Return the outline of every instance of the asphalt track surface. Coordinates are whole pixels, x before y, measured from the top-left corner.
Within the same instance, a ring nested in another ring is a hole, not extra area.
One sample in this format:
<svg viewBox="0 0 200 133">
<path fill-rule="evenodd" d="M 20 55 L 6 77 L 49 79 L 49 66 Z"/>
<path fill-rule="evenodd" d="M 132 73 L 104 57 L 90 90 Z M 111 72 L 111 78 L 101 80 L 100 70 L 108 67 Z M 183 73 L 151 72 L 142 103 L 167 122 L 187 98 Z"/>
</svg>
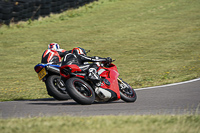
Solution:
<svg viewBox="0 0 200 133">
<path fill-rule="evenodd" d="M 159 86 L 146 88 L 136 89 L 137 97 L 136 102 L 132 103 L 127 103 L 121 100 L 108 103 L 95 103 L 91 105 L 78 105 L 75 101 L 71 100 L 63 101 L 57 101 L 52 98 L 46 99 L 25 100 L 17 101 L 0 102 L 0 118 L 26 117 L 49 116 L 59 116 L 63 115 L 78 116 L 85 116 L 108 115 L 151 115 L 160 114 L 164 115 L 171 114 L 169 115 L 186 114 L 200 114 L 200 77 L 199 79 L 191 80 L 190 81 L 173 84 L 163 86 Z"/>
</svg>

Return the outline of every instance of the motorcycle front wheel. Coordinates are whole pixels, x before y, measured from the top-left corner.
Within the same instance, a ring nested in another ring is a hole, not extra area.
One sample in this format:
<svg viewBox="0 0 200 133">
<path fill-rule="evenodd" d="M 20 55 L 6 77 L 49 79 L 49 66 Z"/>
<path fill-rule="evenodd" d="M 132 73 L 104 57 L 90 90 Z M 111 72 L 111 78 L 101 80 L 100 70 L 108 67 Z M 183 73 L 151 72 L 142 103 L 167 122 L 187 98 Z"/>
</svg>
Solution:
<svg viewBox="0 0 200 133">
<path fill-rule="evenodd" d="M 88 105 L 93 103 L 95 99 L 95 95 L 94 91 L 90 85 L 88 83 L 81 79 L 73 77 L 73 78 L 68 79 L 65 83 L 66 89 L 72 99 L 76 101 L 77 103 L 85 105 Z"/>
<path fill-rule="evenodd" d="M 47 91 L 50 96 L 52 96 L 57 100 L 66 100 L 70 99 L 70 97 L 67 92 L 66 89 L 67 88 L 61 85 L 62 80 L 61 82 L 61 77 L 57 75 L 52 75 L 48 77 L 45 83 L 46 83 Z M 63 84 L 64 86 L 64 83 Z"/>
<path fill-rule="evenodd" d="M 121 99 L 125 101 L 126 102 L 135 102 L 137 98 L 136 92 L 134 90 L 129 84 L 124 81 L 120 79 L 121 81 L 122 82 L 118 81 L 120 92 Z"/>
</svg>

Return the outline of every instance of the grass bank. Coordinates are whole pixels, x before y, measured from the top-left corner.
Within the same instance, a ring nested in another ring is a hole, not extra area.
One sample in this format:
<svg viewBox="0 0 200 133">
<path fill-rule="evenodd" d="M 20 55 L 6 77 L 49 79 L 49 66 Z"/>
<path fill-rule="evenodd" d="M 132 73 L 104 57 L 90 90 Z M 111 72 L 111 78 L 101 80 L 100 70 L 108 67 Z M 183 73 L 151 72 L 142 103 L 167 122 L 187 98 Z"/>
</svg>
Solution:
<svg viewBox="0 0 200 133">
<path fill-rule="evenodd" d="M 171 116 L 165 115 L 167 116 L 154 115 L 156 116 L 146 116 L 106 116 L 84 117 L 72 117 L 68 116 L 62 117 L 50 117 L 28 118 L 22 119 L 18 118 L 12 119 L 0 119 L 0 132 L 5 133 L 19 133 L 24 132 L 33 133 L 37 132 L 48 133 L 67 133 L 65 132 L 74 133 L 103 133 L 107 132 L 112 133 L 126 133 L 130 132 L 143 133 L 158 133 L 156 132 L 163 133 L 199 133 L 200 127 L 199 128 L 200 122 L 200 115 Z"/>
<path fill-rule="evenodd" d="M 84 6 L 78 9 L 72 10 L 45 18 L 41 18 L 37 21 L 29 21 L 25 23 L 20 23 L 8 26 L 2 26 L 0 29 L 0 71 L 1 75 L 0 80 L 0 101 L 23 99 L 29 99 L 44 98 L 49 97 L 47 96 L 44 83 L 39 81 L 37 75 L 33 69 L 34 65 L 40 62 L 42 53 L 46 49 L 48 44 L 52 42 L 58 42 L 62 48 L 69 50 L 78 46 L 91 50 L 89 56 L 111 57 L 116 60 L 115 63 L 118 67 L 120 76 L 134 88 L 138 88 L 166 84 L 183 81 L 200 77 L 200 19 L 199 15 L 200 9 L 200 4 L 199 0 L 187 1 L 189 0 L 150 0 L 145 0 L 141 1 L 133 0 L 101 0 Z"/>
</svg>

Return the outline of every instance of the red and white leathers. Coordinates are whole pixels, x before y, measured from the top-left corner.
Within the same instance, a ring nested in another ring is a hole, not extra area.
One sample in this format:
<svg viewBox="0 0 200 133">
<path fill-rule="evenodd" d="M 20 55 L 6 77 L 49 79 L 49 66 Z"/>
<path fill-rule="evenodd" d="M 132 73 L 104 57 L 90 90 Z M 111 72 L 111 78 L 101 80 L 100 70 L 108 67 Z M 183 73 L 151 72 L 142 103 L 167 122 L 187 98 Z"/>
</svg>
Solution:
<svg viewBox="0 0 200 133">
<path fill-rule="evenodd" d="M 49 64 L 56 63 L 54 64 L 59 63 L 60 63 L 62 58 L 62 56 L 63 58 L 65 54 L 68 53 L 67 51 L 63 49 L 59 49 L 55 50 L 54 50 L 49 49 L 45 50 L 42 56 L 41 64 L 42 63 L 51 63 Z"/>
</svg>

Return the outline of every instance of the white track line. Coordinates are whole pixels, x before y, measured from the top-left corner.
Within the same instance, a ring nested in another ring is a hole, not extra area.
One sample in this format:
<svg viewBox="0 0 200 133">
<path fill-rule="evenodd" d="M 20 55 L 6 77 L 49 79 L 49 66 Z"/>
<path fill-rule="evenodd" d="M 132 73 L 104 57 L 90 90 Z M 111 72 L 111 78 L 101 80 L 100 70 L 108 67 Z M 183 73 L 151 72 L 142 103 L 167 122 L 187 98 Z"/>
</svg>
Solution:
<svg viewBox="0 0 200 133">
<path fill-rule="evenodd" d="M 193 82 L 198 81 L 200 80 L 200 78 L 196 78 L 198 79 L 195 79 L 187 81 L 176 83 L 170 84 L 159 86 L 149 87 L 145 88 L 133 89 L 137 91 L 140 90 L 144 90 L 158 88 L 166 87 L 178 85 L 182 84 L 189 83 Z"/>
</svg>

